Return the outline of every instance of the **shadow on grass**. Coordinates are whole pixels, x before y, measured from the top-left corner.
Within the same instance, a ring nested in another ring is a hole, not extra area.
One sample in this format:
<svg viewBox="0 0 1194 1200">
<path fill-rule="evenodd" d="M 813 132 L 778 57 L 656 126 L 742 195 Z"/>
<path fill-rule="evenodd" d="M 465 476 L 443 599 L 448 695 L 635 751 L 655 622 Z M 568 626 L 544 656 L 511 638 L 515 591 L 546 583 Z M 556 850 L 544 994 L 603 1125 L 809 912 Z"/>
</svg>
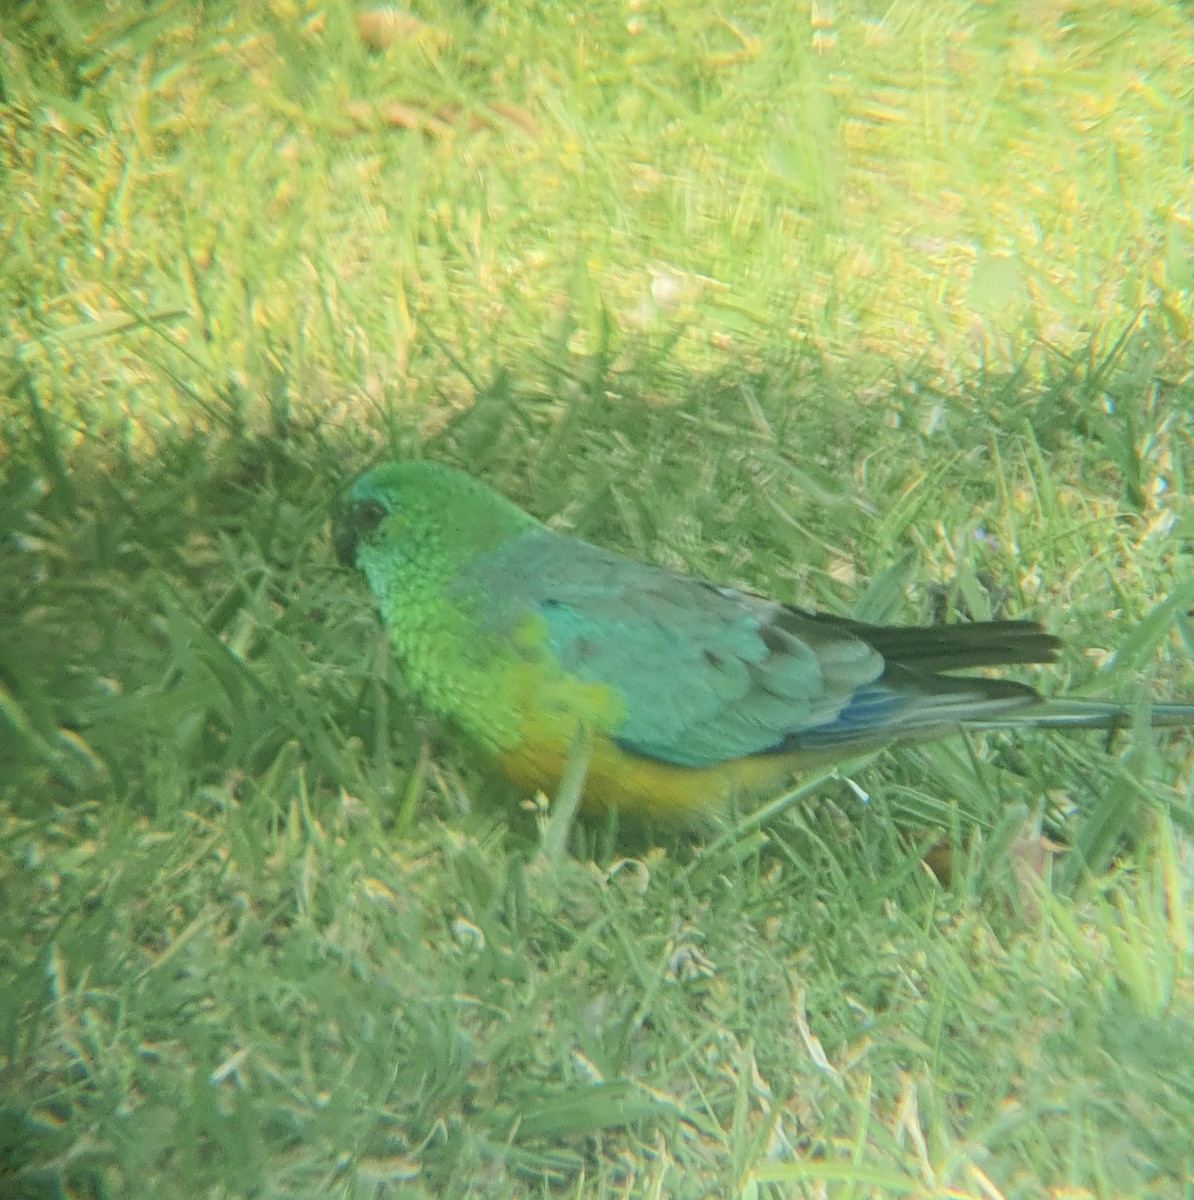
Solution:
<svg viewBox="0 0 1194 1200">
<path fill-rule="evenodd" d="M 1116 476 L 1123 505 L 1118 521 L 1137 521 L 1144 478 L 1158 466 L 1142 459 L 1191 409 L 1191 384 L 1166 384 L 1159 351 L 1139 339 L 1086 366 L 1057 361 L 1044 387 L 1019 374 L 978 379 L 963 395 L 945 396 L 918 380 L 872 379 L 862 395 L 806 358 L 790 358 L 753 373 L 710 379 L 676 378 L 659 359 L 616 371 L 608 355 L 582 363 L 537 365 L 550 389 L 521 388 L 507 372 L 478 383 L 475 402 L 424 441 L 396 407 L 367 427 L 324 429 L 318 415 L 300 416 L 293 383 L 275 373 L 266 383 L 268 414 L 258 420 L 240 395 L 205 399 L 206 427 L 169 431 L 135 453 L 85 438 L 72 446 L 27 373 L 13 376 L 0 490 L 0 607 L 14 615 L 0 634 L 5 749 L 0 786 L 35 810 L 50 797 L 130 798 L 152 808 L 172 803 L 180 780 L 216 785 L 232 772 L 260 775 L 292 744 L 328 783 L 359 782 L 359 768 L 343 751 L 349 736 L 376 752 L 378 714 L 363 702 L 384 659 L 362 590 L 332 560 L 326 526 L 346 482 L 371 461 L 415 453 L 448 461 L 480 476 L 543 518 L 587 538 L 672 567 L 846 612 L 863 589 L 837 580 L 897 560 L 915 523 L 936 522 L 941 536 L 996 540 L 997 533 L 974 527 L 974 508 L 1004 502 L 1017 454 L 1041 472 L 1028 480 L 1046 538 L 1067 536 L 1064 485 L 1044 460 Z M 919 619 L 1023 613 L 1013 547 L 949 566 L 951 576 L 928 583 Z M 871 619 L 899 618 L 904 573 Z M 402 709 L 401 686 L 390 672 L 390 704 Z"/>
</svg>

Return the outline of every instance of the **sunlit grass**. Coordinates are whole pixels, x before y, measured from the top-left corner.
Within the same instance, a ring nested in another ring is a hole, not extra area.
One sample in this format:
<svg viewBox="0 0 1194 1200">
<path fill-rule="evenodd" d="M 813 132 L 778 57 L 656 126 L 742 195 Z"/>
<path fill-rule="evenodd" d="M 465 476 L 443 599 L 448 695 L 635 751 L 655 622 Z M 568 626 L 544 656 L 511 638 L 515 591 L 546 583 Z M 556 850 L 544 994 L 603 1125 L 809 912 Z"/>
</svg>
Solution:
<svg viewBox="0 0 1194 1200">
<path fill-rule="evenodd" d="M 1013 364 L 1043 341 L 1071 352 L 1144 309 L 1180 338 L 1187 334 L 1191 239 L 1183 65 L 1194 48 L 1188 22 L 1171 6 L 1033 8 L 1032 17 L 945 3 L 865 18 L 829 9 L 738 8 L 734 18 L 695 5 L 671 16 L 605 3 L 578 14 L 556 5 L 446 11 L 378 53 L 360 41 L 348 8 L 219 10 L 200 27 L 168 4 L 136 21 L 118 8 L 105 24 L 32 19 L 4 49 L 10 240 L 3 285 L 14 351 L 76 367 L 87 383 L 55 401 L 112 421 L 109 389 L 121 392 L 141 427 L 193 405 L 164 391 L 142 353 L 165 360 L 184 378 L 258 379 L 276 354 L 303 368 L 305 398 L 321 412 L 337 401 L 395 403 L 432 382 L 447 403 L 468 399 L 468 380 L 445 368 L 434 339 L 444 339 L 471 373 L 542 352 L 545 334 L 573 352 L 636 356 L 638 346 L 665 343 L 678 366 L 705 373 L 793 343 L 866 375 L 869 359 L 930 367 L 954 383 L 977 363 Z M 113 340 L 111 324 L 158 314 L 157 336 Z M 386 122 L 395 102 L 435 124 L 427 133 Z"/>
</svg>

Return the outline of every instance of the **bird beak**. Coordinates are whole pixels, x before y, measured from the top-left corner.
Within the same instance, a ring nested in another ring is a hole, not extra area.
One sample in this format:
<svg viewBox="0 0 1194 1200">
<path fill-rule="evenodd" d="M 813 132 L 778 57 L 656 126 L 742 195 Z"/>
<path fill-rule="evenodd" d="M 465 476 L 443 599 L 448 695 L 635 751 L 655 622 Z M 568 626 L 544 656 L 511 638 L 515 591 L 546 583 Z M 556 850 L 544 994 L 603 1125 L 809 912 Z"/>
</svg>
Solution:
<svg viewBox="0 0 1194 1200">
<path fill-rule="evenodd" d="M 352 509 L 344 509 L 335 516 L 333 523 L 333 542 L 338 562 L 342 566 L 355 568 L 357 550 L 360 538 L 360 530 L 354 516 Z"/>
</svg>

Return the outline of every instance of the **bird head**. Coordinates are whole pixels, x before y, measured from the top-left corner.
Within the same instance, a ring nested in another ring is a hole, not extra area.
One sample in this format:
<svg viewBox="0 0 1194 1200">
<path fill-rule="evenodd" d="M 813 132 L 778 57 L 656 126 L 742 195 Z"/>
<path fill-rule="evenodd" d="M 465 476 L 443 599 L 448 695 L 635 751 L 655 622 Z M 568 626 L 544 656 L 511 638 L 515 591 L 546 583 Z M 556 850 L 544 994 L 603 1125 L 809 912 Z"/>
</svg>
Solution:
<svg viewBox="0 0 1194 1200">
<path fill-rule="evenodd" d="M 388 462 L 368 470 L 353 482 L 333 523 L 333 541 L 340 564 L 361 569 L 379 594 L 391 591 L 401 574 L 408 586 L 416 575 L 426 577 L 452 575 L 475 556 L 502 543 L 506 539 L 537 525 L 534 519 L 501 496 L 464 473 L 433 462 Z"/>
</svg>

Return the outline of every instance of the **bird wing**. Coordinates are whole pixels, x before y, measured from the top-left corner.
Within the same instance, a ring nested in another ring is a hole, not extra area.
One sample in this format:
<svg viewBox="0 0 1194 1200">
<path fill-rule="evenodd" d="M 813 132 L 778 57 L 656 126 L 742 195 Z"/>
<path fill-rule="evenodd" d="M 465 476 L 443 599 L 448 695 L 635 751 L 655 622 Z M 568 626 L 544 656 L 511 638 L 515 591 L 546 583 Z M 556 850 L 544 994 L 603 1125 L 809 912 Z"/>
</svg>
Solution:
<svg viewBox="0 0 1194 1200">
<path fill-rule="evenodd" d="M 747 756 L 807 748 L 869 746 L 921 731 L 951 727 L 1035 702 L 1037 694 L 1023 685 L 993 679 L 954 679 L 936 672 L 980 665 L 1050 660 L 1056 642 L 1028 621 L 913 628 L 871 626 L 792 608 L 746 592 L 653 567 L 539 527 L 475 558 L 453 583 L 455 592 L 473 597 L 488 632 L 525 644 L 528 625 L 538 630 L 537 649 L 574 678 L 614 689 L 624 707 L 624 721 L 613 733 L 620 747 L 632 753 L 681 766 L 704 767 Z"/>
</svg>

